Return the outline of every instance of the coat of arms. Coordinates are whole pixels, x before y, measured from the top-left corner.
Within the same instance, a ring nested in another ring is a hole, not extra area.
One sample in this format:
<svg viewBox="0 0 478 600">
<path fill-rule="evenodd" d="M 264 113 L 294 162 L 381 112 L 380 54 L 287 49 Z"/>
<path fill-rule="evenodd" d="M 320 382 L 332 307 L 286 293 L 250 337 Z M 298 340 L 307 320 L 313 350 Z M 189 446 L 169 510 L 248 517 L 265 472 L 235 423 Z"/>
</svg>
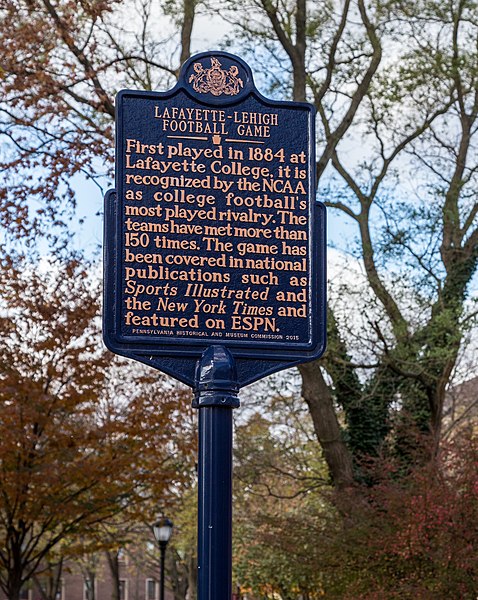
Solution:
<svg viewBox="0 0 478 600">
<path fill-rule="evenodd" d="M 233 65 L 227 70 L 221 68 L 221 63 L 217 58 L 211 57 L 211 68 L 205 69 L 199 61 L 193 65 L 195 73 L 190 76 L 189 83 L 193 83 L 193 89 L 199 93 L 210 93 L 215 96 L 219 96 L 223 94 L 231 96 L 237 95 L 243 85 L 243 81 L 238 77 L 239 71 L 237 66 Z"/>
</svg>

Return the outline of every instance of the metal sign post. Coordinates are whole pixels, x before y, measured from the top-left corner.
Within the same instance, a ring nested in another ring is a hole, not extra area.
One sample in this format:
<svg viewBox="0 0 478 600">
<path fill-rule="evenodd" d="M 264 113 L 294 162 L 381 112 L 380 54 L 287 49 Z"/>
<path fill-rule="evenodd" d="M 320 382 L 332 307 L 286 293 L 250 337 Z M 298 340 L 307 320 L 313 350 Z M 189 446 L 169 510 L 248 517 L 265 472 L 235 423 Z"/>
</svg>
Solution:
<svg viewBox="0 0 478 600">
<path fill-rule="evenodd" d="M 232 409 L 239 406 L 238 389 L 269 374 L 319 357 L 325 349 L 325 207 L 315 200 L 315 109 L 307 103 L 279 102 L 265 98 L 256 90 L 249 65 L 236 56 L 222 52 L 208 52 L 191 57 L 183 66 L 177 85 L 167 92 L 121 91 L 116 100 L 116 187 L 105 196 L 104 339 L 109 350 L 159 369 L 194 388 L 194 405 L 199 411 L 199 433 L 198 600 L 225 600 L 231 597 L 232 462 Z"/>
<path fill-rule="evenodd" d="M 199 460 L 198 476 L 199 480 L 198 501 L 198 599 L 208 599 L 231 598 L 232 592 L 232 450 L 233 430 L 232 411 L 239 406 L 237 377 L 233 357 L 227 349 L 221 346 L 210 346 L 204 353 L 198 364 L 194 406 L 199 409 Z"/>
</svg>

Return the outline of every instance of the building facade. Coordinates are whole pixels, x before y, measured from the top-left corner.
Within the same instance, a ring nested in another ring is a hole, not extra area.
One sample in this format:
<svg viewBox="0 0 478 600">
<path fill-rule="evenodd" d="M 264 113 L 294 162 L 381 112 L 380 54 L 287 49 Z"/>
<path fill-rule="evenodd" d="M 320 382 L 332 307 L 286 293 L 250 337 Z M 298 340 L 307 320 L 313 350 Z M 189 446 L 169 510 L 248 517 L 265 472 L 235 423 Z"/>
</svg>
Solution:
<svg viewBox="0 0 478 600">
<path fill-rule="evenodd" d="M 93 577 L 90 570 L 90 575 L 86 577 L 83 570 L 76 564 L 69 564 L 64 567 L 61 579 L 61 588 L 58 592 L 55 600 L 111 600 L 113 596 L 113 579 L 106 560 L 102 559 L 96 568 Z M 125 556 L 120 562 L 120 600 L 159 600 L 159 573 L 155 573 L 141 569 Z M 44 600 L 37 581 L 31 581 L 22 589 L 21 600 Z M 174 600 L 174 596 L 166 584 L 165 595 L 165 600 Z M 0 600 L 8 600 L 5 596 L 0 592 Z"/>
</svg>

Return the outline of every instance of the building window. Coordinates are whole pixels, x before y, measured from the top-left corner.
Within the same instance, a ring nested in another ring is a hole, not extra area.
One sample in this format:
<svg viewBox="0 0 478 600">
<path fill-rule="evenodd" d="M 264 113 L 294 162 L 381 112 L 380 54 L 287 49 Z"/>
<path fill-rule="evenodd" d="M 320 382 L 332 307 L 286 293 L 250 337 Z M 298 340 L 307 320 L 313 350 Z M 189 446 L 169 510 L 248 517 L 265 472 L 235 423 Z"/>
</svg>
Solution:
<svg viewBox="0 0 478 600">
<path fill-rule="evenodd" d="M 146 600 L 158 600 L 158 597 L 159 587 L 157 584 L 156 580 L 152 579 L 147 579 L 146 582 Z"/>
<path fill-rule="evenodd" d="M 123 579 L 119 580 L 119 599 L 122 600 L 128 600 L 127 587 L 127 581 Z"/>
</svg>

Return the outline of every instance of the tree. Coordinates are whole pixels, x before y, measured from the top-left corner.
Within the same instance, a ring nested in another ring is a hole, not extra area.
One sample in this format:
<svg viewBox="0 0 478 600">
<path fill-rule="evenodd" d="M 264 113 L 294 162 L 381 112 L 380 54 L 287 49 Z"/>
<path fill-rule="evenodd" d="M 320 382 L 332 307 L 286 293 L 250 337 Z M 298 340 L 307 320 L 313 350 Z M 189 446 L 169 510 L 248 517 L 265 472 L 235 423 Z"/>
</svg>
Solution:
<svg viewBox="0 0 478 600">
<path fill-rule="evenodd" d="M 326 466 L 314 438 L 312 424 L 305 418 L 306 410 L 296 389 L 286 389 L 282 389 L 271 396 L 255 402 L 250 398 L 248 418 L 240 420 L 236 427 L 234 486 L 234 580 L 243 590 L 261 598 L 274 598 L 278 595 L 285 600 L 291 600 L 319 598 L 323 593 L 322 548 L 323 538 L 330 535 L 329 523 L 336 513 L 329 499 L 330 491 Z"/>
<path fill-rule="evenodd" d="M 397 90 L 394 84 L 385 96 L 382 87 L 371 86 L 367 99 L 368 119 L 372 147 L 380 148 L 374 156 L 352 171 L 336 153 L 331 161 L 350 191 L 348 203 L 330 202 L 355 220 L 360 233 L 359 243 L 366 275 L 375 298 L 379 301 L 382 320 L 372 324 L 380 362 L 365 390 L 368 395 L 372 389 L 380 428 L 375 445 L 358 449 L 363 453 L 374 453 L 392 426 L 389 406 L 400 397 L 401 413 L 408 424 L 434 439 L 435 452 L 440 439 L 444 396 L 454 369 L 467 321 L 465 302 L 478 257 L 477 203 L 470 199 L 471 188 L 475 186 L 476 165 L 471 154 L 474 142 L 472 132 L 477 115 L 476 70 L 469 44 L 478 34 L 473 5 L 461 2 L 444 7 L 443 3 L 427 2 L 419 6 L 417 13 L 411 13 L 409 6 L 399 8 L 394 17 L 410 18 L 404 34 L 412 41 L 400 67 L 400 80 L 413 82 L 413 90 Z M 390 194 L 391 164 L 403 151 L 407 151 L 408 163 L 400 159 L 422 182 L 422 188 L 411 201 L 393 199 Z M 361 428 L 362 413 L 372 407 L 364 403 L 353 416 L 345 407 L 352 436 L 355 427 Z M 401 105 L 407 102 L 407 118 L 405 123 L 396 120 L 397 101 Z M 400 416 L 397 420 L 397 444 L 404 450 L 401 440 L 406 436 Z M 372 215 L 377 205 L 385 214 L 382 222 Z M 439 35 L 435 27 L 438 21 L 441 25 Z"/>
<path fill-rule="evenodd" d="M 475 597 L 478 581 L 476 550 L 478 543 L 476 521 L 477 472 L 476 468 L 477 446 L 476 432 L 471 425 L 463 428 L 460 435 L 442 444 L 437 455 L 424 464 L 417 461 L 403 474 L 400 457 L 368 459 L 361 467 L 365 481 L 341 493 L 342 499 L 338 511 L 335 495 L 323 479 L 326 467 L 314 444 L 312 426 L 306 420 L 297 394 L 293 398 L 277 394 L 272 398 L 261 398 L 257 405 L 267 417 L 252 411 L 236 428 L 234 548 L 234 576 L 244 592 L 262 598 L 280 597 L 284 599 L 315 598 L 378 600 L 384 598 L 419 599 L 459 597 L 470 600 Z"/>
<path fill-rule="evenodd" d="M 145 89 L 168 88 L 178 72 L 179 60 L 184 61 L 189 55 L 191 30 L 196 6 L 196 0 L 186 0 L 178 7 L 173 3 L 168 4 L 168 12 L 175 15 L 174 22 L 168 14 L 155 15 L 153 0 L 133 0 L 125 4 L 115 1 L 94 0 L 76 1 L 28 0 L 16 1 L 2 0 L 0 7 L 2 30 L 0 34 L 1 72 L 0 135 L 3 141 L 1 164 L 3 184 L 0 196 L 0 224 L 14 236 L 29 237 L 40 231 L 49 236 L 65 233 L 64 224 L 72 214 L 75 204 L 72 180 L 78 173 L 97 182 L 100 188 L 105 175 L 111 178 L 114 125 L 114 93 L 123 87 Z M 181 50 L 176 52 L 174 33 L 177 27 Z M 158 31 L 164 31 L 164 38 L 158 38 Z M 184 17 L 178 18 L 178 9 Z M 23 176 L 17 177 L 20 168 Z"/>
<path fill-rule="evenodd" d="M 121 492 L 112 481 L 110 491 L 97 484 L 109 481 L 108 469 L 115 464 L 115 448 L 111 441 L 109 428 L 95 421 L 94 401 L 104 378 L 103 373 L 109 359 L 105 353 L 98 350 L 93 334 L 92 320 L 97 310 L 96 292 L 88 284 L 85 270 L 73 259 L 67 264 L 51 266 L 65 269 L 61 277 L 51 272 L 40 273 L 37 266 L 11 260 L 4 263 L 1 271 L 3 312 L 1 327 L 2 334 L 1 389 L 1 422 L 0 462 L 2 473 L 0 584 L 9 598 L 16 600 L 22 585 L 35 572 L 43 558 L 68 532 L 74 530 L 83 522 L 94 522 L 115 508 L 107 499 Z"/>
<path fill-rule="evenodd" d="M 358 501 L 349 505 L 353 514 L 354 528 L 338 528 L 335 538 L 325 537 L 323 552 L 326 558 L 322 563 L 324 575 L 324 586 L 328 597 L 342 599 L 417 598 L 421 599 L 457 597 L 470 600 L 475 597 L 478 584 L 476 549 L 478 542 L 476 524 L 476 434 L 463 432 L 462 437 L 444 445 L 437 456 L 425 465 L 414 465 L 406 476 L 399 478 L 395 476 L 401 464 L 391 462 L 387 465 L 376 463 L 371 467 L 381 469 L 380 484 L 368 490 L 368 502 Z"/>
<path fill-rule="evenodd" d="M 0 585 L 10 600 L 17 600 L 22 584 L 45 566 L 50 553 L 62 543 L 62 553 L 74 552 L 81 538 L 87 538 L 99 524 L 126 510 L 131 518 L 152 498 L 167 498 L 167 489 L 188 475 L 182 467 L 183 456 L 189 460 L 195 442 L 185 436 L 185 422 L 178 410 L 184 402 L 184 391 L 161 381 L 152 370 L 139 377 L 136 389 L 128 392 L 128 404 L 121 400 L 119 374 L 111 368 L 112 357 L 99 342 L 98 321 L 98 287 L 78 259 L 41 264 L 32 264 L 20 259 L 5 261 L 1 270 L 1 303 L 0 420 Z M 118 395 L 113 399 L 110 395 L 112 384 Z"/>
<path fill-rule="evenodd" d="M 95 576 L 96 566 L 103 555 L 109 568 L 113 585 L 112 600 L 120 600 L 120 556 L 127 554 L 142 572 L 153 560 L 150 556 L 155 555 L 155 546 L 150 528 L 160 506 L 165 513 L 174 515 L 175 521 L 186 496 L 196 479 L 194 466 L 197 454 L 196 443 L 196 411 L 192 409 L 189 391 L 183 386 L 149 368 L 124 359 L 116 359 L 113 366 L 108 372 L 103 398 L 108 408 L 109 419 L 119 411 L 125 439 L 122 451 L 135 458 L 126 474 L 134 491 L 122 505 L 121 510 L 91 527 L 83 528 L 84 536 L 70 535 L 65 541 L 64 555 L 79 563 L 87 579 Z M 158 572 L 159 566 L 155 564 L 154 573 Z M 91 583 L 92 595 L 95 587 Z"/>
<path fill-rule="evenodd" d="M 408 448 L 419 443 L 424 451 L 437 447 L 440 437 L 444 395 L 454 370 L 460 345 L 471 317 L 464 308 L 477 260 L 477 204 L 472 194 L 476 186 L 476 163 L 473 159 L 477 105 L 476 39 L 478 34 L 475 3 L 460 1 L 447 4 L 437 1 L 381 3 L 348 2 L 317 5 L 300 0 L 283 3 L 251 0 L 246 6 L 229 3 L 227 17 L 241 31 L 251 55 L 266 64 L 287 62 L 289 69 L 265 70 L 264 84 L 281 91 L 290 89 L 295 100 L 312 100 L 318 114 L 318 194 L 330 208 L 341 213 L 355 225 L 357 233 L 356 257 L 361 261 L 369 288 L 368 304 L 360 307 L 368 316 L 358 334 L 350 323 L 350 307 L 341 314 L 333 297 L 329 312 L 329 351 L 321 362 L 302 365 L 303 393 L 337 489 L 346 489 L 359 475 L 360 456 L 379 455 L 384 444 L 392 445 L 407 460 Z M 417 182 L 416 190 L 408 190 L 406 178 Z M 359 143 L 360 153 L 352 152 Z"/>
</svg>

